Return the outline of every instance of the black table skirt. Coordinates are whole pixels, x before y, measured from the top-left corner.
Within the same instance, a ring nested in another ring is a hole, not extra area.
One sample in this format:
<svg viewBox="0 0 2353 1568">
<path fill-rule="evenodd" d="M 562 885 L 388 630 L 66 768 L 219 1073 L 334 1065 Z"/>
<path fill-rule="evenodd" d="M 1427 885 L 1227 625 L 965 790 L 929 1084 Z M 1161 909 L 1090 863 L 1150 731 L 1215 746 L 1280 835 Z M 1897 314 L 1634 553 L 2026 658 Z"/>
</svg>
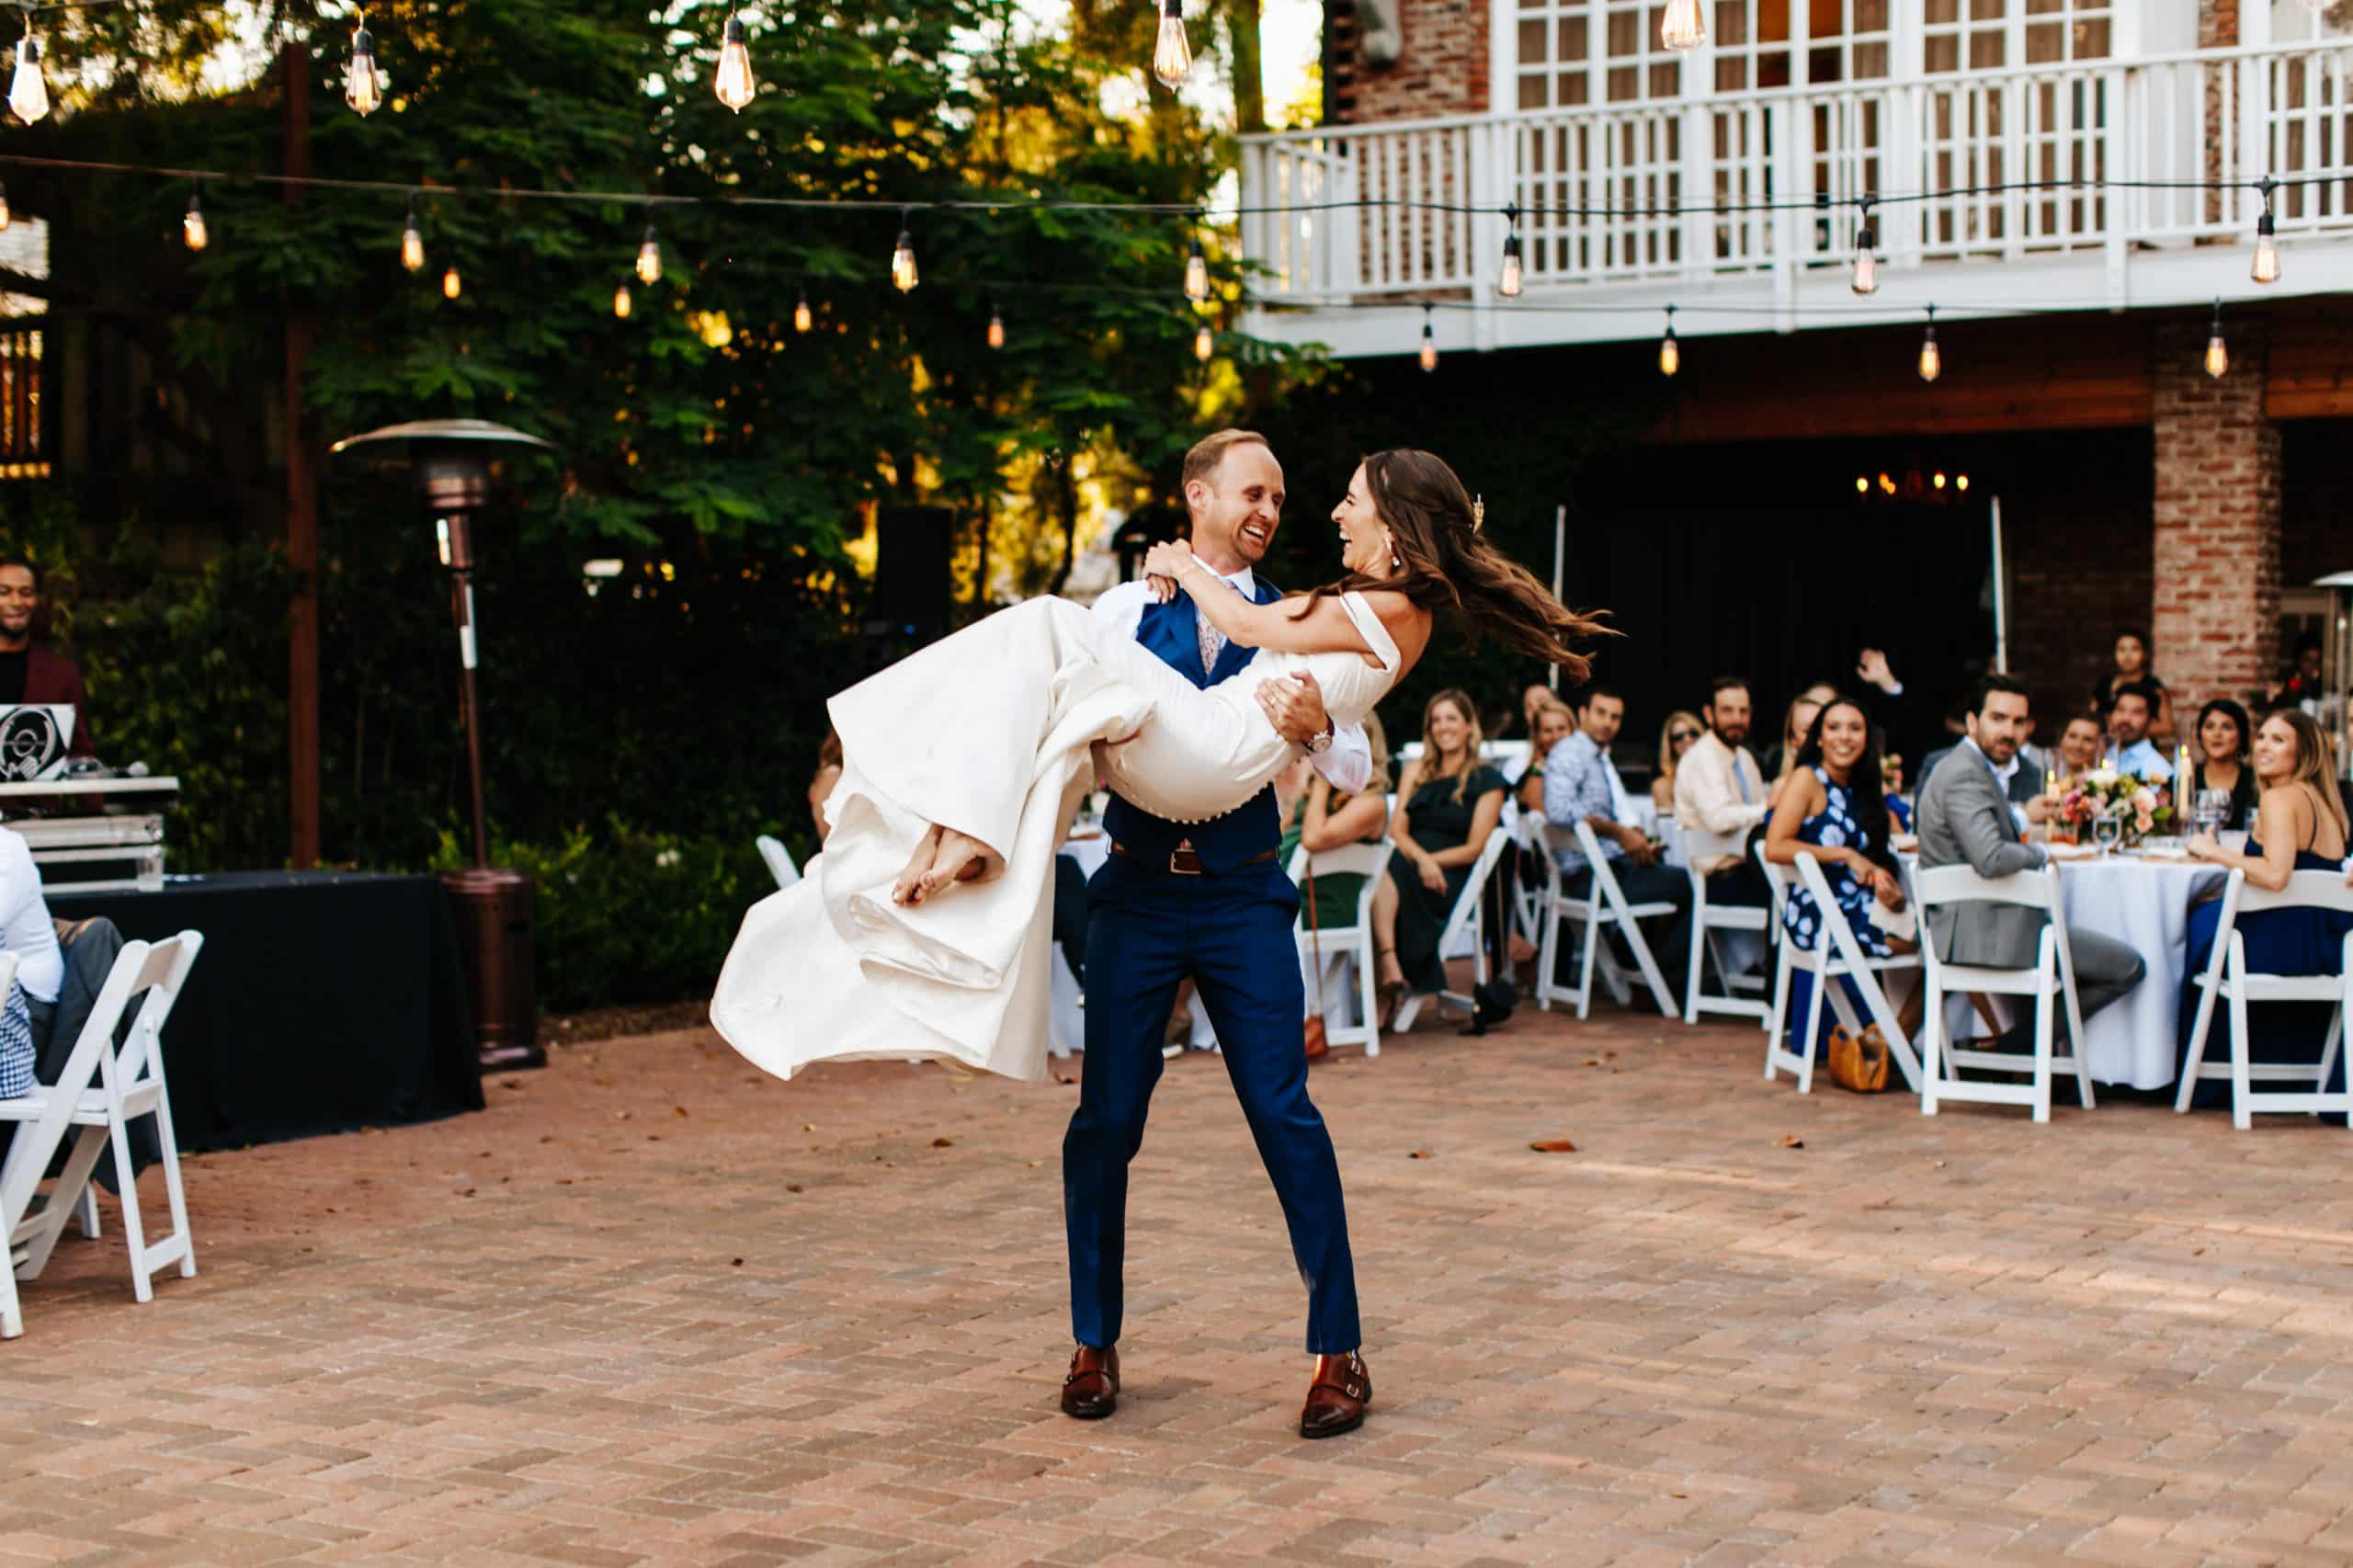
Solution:
<svg viewBox="0 0 2353 1568">
<path fill-rule="evenodd" d="M 48 906 L 61 919 L 109 916 L 128 938 L 154 940 L 191 928 L 202 934 L 205 944 L 165 1030 L 165 1060 L 176 1131 L 183 1150 L 218 1149 L 377 1125 L 429 1119 L 483 1108 L 476 1042 L 445 894 L 435 877 L 281 871 L 230 873 L 171 883 L 156 892 L 51 893 Z"/>
</svg>

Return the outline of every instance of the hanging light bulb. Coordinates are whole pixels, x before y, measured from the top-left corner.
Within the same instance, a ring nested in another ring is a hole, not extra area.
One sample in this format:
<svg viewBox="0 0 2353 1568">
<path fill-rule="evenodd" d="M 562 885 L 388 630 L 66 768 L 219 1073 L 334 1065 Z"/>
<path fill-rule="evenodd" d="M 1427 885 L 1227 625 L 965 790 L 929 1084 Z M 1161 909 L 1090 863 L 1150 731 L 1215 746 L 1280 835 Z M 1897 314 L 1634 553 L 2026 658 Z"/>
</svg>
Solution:
<svg viewBox="0 0 2353 1568">
<path fill-rule="evenodd" d="M 403 267 L 411 273 L 420 271 L 426 264 L 425 247 L 415 211 L 415 197 L 411 196 L 401 240 L 400 255 Z"/>
<path fill-rule="evenodd" d="M 661 279 L 663 269 L 662 253 L 654 224 L 649 221 L 645 227 L 634 265 L 635 273 L 641 281 L 650 287 Z"/>
<path fill-rule="evenodd" d="M 1006 333 L 1000 312 L 995 302 L 992 301 L 990 316 L 986 333 L 987 347 L 993 350 L 1002 349 L 1005 344 Z"/>
<path fill-rule="evenodd" d="M 372 37 L 366 26 L 363 13 L 353 33 L 345 76 L 345 95 L 347 105 L 363 118 L 371 114 L 382 102 L 382 88 L 373 51 Z"/>
<path fill-rule="evenodd" d="M 723 105 L 739 113 L 753 99 L 755 84 L 748 55 L 744 24 L 732 11 L 724 27 L 722 45 L 714 78 L 714 87 L 717 97 Z"/>
<path fill-rule="evenodd" d="M 1678 52 L 1688 52 L 1699 47 L 1708 38 L 1701 0 L 1669 0 L 1661 19 L 1661 43 L 1665 49 Z"/>
<path fill-rule="evenodd" d="M 0 185 L 0 232 L 5 232 L 9 226 L 12 221 L 12 214 L 6 197 L 5 185 Z"/>
<path fill-rule="evenodd" d="M 454 300 L 460 297 L 461 290 L 461 280 L 457 268 L 452 265 L 446 268 L 441 282 L 442 290 L 446 299 Z"/>
<path fill-rule="evenodd" d="M 1186 298 L 1197 303 L 1208 301 L 1210 290 L 1210 282 L 1205 253 L 1199 237 L 1198 232 L 1190 238 L 1184 276 L 1184 291 Z"/>
<path fill-rule="evenodd" d="M 1509 227 L 1504 245 L 1497 292 L 1504 298 L 1517 298 L 1521 294 L 1523 280 L 1523 257 L 1522 242 L 1517 228 L 1518 210 L 1515 202 L 1506 210 Z"/>
<path fill-rule="evenodd" d="M 813 312 L 804 290 L 799 295 L 793 315 L 793 325 L 797 333 L 805 334 L 812 330 L 813 320 Z"/>
<path fill-rule="evenodd" d="M 919 273 L 910 230 L 907 225 L 909 210 L 903 210 L 903 226 L 896 242 L 891 262 L 892 283 L 902 292 L 910 292 L 918 286 Z"/>
<path fill-rule="evenodd" d="M 1918 375 L 1923 381 L 1933 383 L 1941 375 L 1941 357 L 1936 335 L 1934 321 L 1935 307 L 1931 304 L 1927 309 L 1928 320 L 1917 363 Z"/>
<path fill-rule="evenodd" d="M 1214 337 L 1211 328 L 1206 322 L 1198 328 L 1194 342 L 1194 353 L 1197 360 L 1205 363 L 1212 358 L 1214 351 Z"/>
<path fill-rule="evenodd" d="M 617 286 L 612 301 L 612 310 L 616 319 L 627 319 L 631 312 L 632 300 L 629 285 L 625 281 Z"/>
<path fill-rule="evenodd" d="M 1671 321 L 1677 307 L 1670 305 L 1665 308 L 1667 323 L 1658 351 L 1658 368 L 1663 376 L 1671 378 L 1678 374 L 1680 364 L 1679 343 Z"/>
<path fill-rule="evenodd" d="M 2267 175 L 2258 185 L 2264 204 L 2258 220 L 2256 242 L 2250 272 L 2251 278 L 2257 284 L 2268 285 L 2278 281 L 2280 271 L 2276 238 L 2275 220 L 2272 206 L 2272 193 L 2277 182 Z"/>
<path fill-rule="evenodd" d="M 1424 372 L 1434 372 L 1438 366 L 1438 353 L 1431 315 L 1432 307 L 1427 303 L 1424 304 L 1425 316 L 1419 352 L 1419 364 Z"/>
<path fill-rule="evenodd" d="M 2219 380 L 2227 374 L 2229 367 L 2229 358 L 2223 332 L 2219 298 L 2214 305 L 2209 341 L 2204 355 L 2203 364 L 2206 373 L 2211 378 Z"/>
<path fill-rule="evenodd" d="M 40 41 L 28 31 L 17 45 L 15 68 L 8 97 L 9 109 L 24 123 L 30 126 L 49 113 L 50 98 L 41 70 L 42 49 Z"/>
<path fill-rule="evenodd" d="M 1153 61 L 1153 73 L 1162 85 L 1173 92 L 1182 85 L 1191 70 L 1192 55 L 1184 25 L 1182 0 L 1161 0 L 1161 17 Z"/>
<path fill-rule="evenodd" d="M 183 222 L 183 235 L 186 245 L 191 251 L 203 251 L 209 244 L 209 232 L 205 217 L 201 210 L 198 191 L 192 187 Z"/>
<path fill-rule="evenodd" d="M 1871 216 L 1870 200 L 1866 199 L 1861 203 L 1861 219 L 1856 240 L 1856 250 L 1851 287 L 1854 293 L 1866 296 L 1875 293 L 1879 288 L 1875 255 L 1877 237 Z"/>
</svg>

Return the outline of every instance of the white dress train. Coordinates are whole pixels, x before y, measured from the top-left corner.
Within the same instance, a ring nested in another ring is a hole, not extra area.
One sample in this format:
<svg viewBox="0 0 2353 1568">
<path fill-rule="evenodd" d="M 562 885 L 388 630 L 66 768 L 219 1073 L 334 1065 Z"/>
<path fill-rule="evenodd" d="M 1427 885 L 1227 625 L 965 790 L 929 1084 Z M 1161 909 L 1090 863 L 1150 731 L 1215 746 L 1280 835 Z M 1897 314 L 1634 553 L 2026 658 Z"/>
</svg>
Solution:
<svg viewBox="0 0 2353 1568">
<path fill-rule="evenodd" d="M 1353 652 L 1308 655 L 1263 652 L 1233 678 L 1204 690 L 1070 600 L 1038 598 L 995 614 L 901 661 L 828 701 L 844 750 L 843 775 L 825 803 L 830 836 L 800 881 L 753 906 L 728 957 L 711 1006 L 712 1024 L 746 1059 L 781 1078 L 818 1060 L 944 1058 L 1028 1081 L 1042 1077 L 1047 1055 L 1052 863 L 1100 763 L 1103 784 L 1146 811 L 1176 822 L 1205 822 L 1246 803 L 1298 755 L 1264 717 L 1254 694 L 1264 678 L 1311 671 L 1336 724 L 1358 723 L 1398 678 L 1398 648 L 1360 593 L 1337 597 L 1380 665 Z M 891 903 L 890 888 L 933 823 L 968 834 L 988 848 L 983 875 L 909 908 Z"/>
</svg>

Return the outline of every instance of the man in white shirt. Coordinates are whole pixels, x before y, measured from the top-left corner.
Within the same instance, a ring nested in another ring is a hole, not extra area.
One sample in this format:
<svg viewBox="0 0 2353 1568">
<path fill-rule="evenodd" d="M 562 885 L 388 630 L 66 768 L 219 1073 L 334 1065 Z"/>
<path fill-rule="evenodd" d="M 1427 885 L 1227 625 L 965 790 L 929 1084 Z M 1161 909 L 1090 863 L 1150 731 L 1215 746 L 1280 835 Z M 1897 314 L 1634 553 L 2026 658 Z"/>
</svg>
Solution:
<svg viewBox="0 0 2353 1568">
<path fill-rule="evenodd" d="M 2146 738 L 2153 715 L 2153 704 L 2147 689 L 2137 684 L 2128 684 L 2114 692 L 2109 718 L 2109 733 L 2118 753 L 2120 770 L 2145 779 L 2170 782 L 2176 769 L 2162 751 Z"/>
<path fill-rule="evenodd" d="M 1768 793 L 1757 761 L 1745 746 L 1754 708 L 1746 680 L 1729 675 L 1713 681 L 1703 714 L 1708 732 L 1693 744 L 1675 767 L 1676 818 L 1687 835 L 1685 852 L 1690 864 L 1708 879 L 1708 897 L 1711 903 L 1762 907 L 1770 895 L 1747 849 L 1747 836 L 1767 817 Z"/>
<path fill-rule="evenodd" d="M 1656 933 L 1654 953 L 1664 973 L 1680 978 L 1687 964 L 1691 890 L 1686 873 L 1658 863 L 1658 852 L 1640 828 L 1630 822 L 1633 810 L 1608 748 L 1618 736 L 1625 715 L 1622 696 L 1608 687 L 1594 683 L 1577 693 L 1578 730 L 1552 748 L 1543 765 L 1545 816 L 1560 832 L 1554 836 L 1564 892 L 1573 897 L 1589 894 L 1591 871 L 1586 857 L 1574 845 L 1574 829 L 1580 821 L 1591 826 L 1602 855 L 1630 904 L 1664 903 L 1674 906 L 1665 929 Z"/>
</svg>

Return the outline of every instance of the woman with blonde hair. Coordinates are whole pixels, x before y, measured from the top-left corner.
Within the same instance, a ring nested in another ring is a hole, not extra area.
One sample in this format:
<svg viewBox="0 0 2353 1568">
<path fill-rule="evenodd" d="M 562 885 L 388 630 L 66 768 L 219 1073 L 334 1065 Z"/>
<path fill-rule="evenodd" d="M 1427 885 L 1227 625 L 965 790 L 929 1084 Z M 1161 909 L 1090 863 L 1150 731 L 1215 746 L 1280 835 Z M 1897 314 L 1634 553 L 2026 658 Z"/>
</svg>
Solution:
<svg viewBox="0 0 2353 1568">
<path fill-rule="evenodd" d="M 1544 810 L 1543 793 L 1545 762 L 1551 749 L 1576 731 L 1576 716 L 1569 707 L 1556 699 L 1536 705 L 1530 722 L 1530 743 L 1526 765 L 1514 788 L 1522 810 L 1540 816 Z"/>
<path fill-rule="evenodd" d="M 1764 763 L 1765 771 L 1774 777 L 1768 794 L 1768 802 L 1777 806 L 1788 779 L 1797 770 L 1799 755 L 1818 714 L 1824 706 L 1838 695 L 1836 687 L 1817 681 L 1794 698 L 1786 711 L 1779 743 Z"/>
<path fill-rule="evenodd" d="M 1663 816 L 1675 809 L 1674 782 L 1676 769 L 1683 756 L 1704 732 L 1703 724 L 1696 715 L 1685 710 L 1676 710 L 1668 715 L 1661 730 L 1657 765 L 1651 789 L 1653 801 Z"/>
<path fill-rule="evenodd" d="M 2253 765 L 2260 789 L 2256 832 L 2242 853 L 2225 847 L 2211 834 L 2195 835 L 2186 846 L 2192 858 L 2244 873 L 2250 885 L 2272 892 L 2283 890 L 2296 870 L 2338 871 L 2348 851 L 2348 822 L 2328 740 L 2314 720 L 2295 708 L 2269 713 L 2254 737 Z M 2336 974 L 2341 972 L 2344 937 L 2353 919 L 2333 910 L 2290 907 L 2240 914 L 2234 924 L 2250 972 L 2292 975 Z M 2315 1004 L 2310 1009 L 2282 1003 L 2263 1008 L 2261 1037 L 2250 1040 L 2249 1060 L 2317 1062 L 2335 1004 Z M 2179 1047 L 2183 1067 L 2198 1009 L 2209 993 L 2194 982 L 2209 966 L 2220 922 L 2221 900 L 2212 897 L 2190 909 L 2188 936 L 2188 963 L 2180 1015 Z M 2207 1062 L 2228 1061 L 2232 1052 L 2228 1009 L 2214 1007 L 2205 1051 Z M 2197 1104 L 2227 1104 L 2228 1085 L 2215 1080 L 2197 1085 Z M 2333 1087 L 2342 1088 L 2341 1057 Z"/>
<path fill-rule="evenodd" d="M 1374 939 L 1385 1029 L 1407 994 L 1442 990 L 1445 975 L 1438 947 L 1445 924 L 1489 836 L 1500 822 L 1506 785 L 1502 773 L 1480 758 L 1483 735 L 1476 705 L 1465 691 L 1449 688 L 1430 699 L 1423 719 L 1423 754 L 1405 765 L 1390 832 L 1396 849 L 1373 904 Z"/>
</svg>

